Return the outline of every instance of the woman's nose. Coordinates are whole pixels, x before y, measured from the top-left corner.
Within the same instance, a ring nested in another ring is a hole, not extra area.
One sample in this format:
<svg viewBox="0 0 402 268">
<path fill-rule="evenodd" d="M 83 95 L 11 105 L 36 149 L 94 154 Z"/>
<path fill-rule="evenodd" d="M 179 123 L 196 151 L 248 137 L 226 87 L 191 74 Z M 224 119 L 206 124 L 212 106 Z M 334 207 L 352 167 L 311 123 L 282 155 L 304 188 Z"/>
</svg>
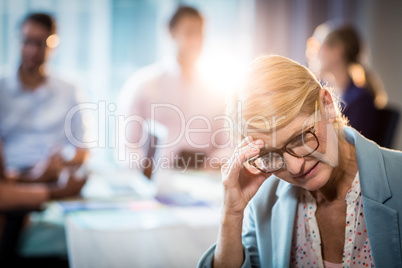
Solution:
<svg viewBox="0 0 402 268">
<path fill-rule="evenodd" d="M 286 167 L 289 172 L 295 175 L 300 174 L 302 170 L 302 167 L 304 163 L 304 158 L 300 158 L 293 156 L 288 153 L 284 153 L 283 156 L 285 160 L 286 164 Z"/>
</svg>

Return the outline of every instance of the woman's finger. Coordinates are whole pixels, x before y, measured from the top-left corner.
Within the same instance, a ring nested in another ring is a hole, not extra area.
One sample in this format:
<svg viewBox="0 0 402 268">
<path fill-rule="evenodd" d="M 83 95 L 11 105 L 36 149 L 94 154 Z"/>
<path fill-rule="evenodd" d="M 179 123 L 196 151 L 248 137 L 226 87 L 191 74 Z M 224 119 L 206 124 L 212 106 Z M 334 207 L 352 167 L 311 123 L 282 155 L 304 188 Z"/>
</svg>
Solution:
<svg viewBox="0 0 402 268">
<path fill-rule="evenodd" d="M 243 147 L 253 141 L 253 137 L 251 136 L 247 136 L 247 137 L 243 139 L 241 143 L 240 142 L 239 147 Z"/>
<path fill-rule="evenodd" d="M 226 168 L 234 163 L 234 161 L 237 157 L 239 153 L 239 150 L 250 143 L 254 139 L 250 136 L 248 136 L 242 140 L 237 146 L 233 152 L 232 156 L 231 157 L 223 166 L 225 166 L 226 165 Z M 225 164 L 229 164 L 227 165 Z"/>
<path fill-rule="evenodd" d="M 249 136 L 246 137 L 246 138 L 242 140 L 240 144 L 238 145 L 234 151 L 230 160 L 228 160 L 232 163 L 234 162 L 234 158 L 235 160 L 238 156 L 240 151 L 244 148 L 248 146 L 252 143 L 253 143 L 253 137 Z"/>
<path fill-rule="evenodd" d="M 246 161 L 257 155 L 262 147 L 264 146 L 264 142 L 260 139 L 257 140 L 252 142 L 251 142 L 246 146 L 240 149 L 238 155 L 241 164 L 242 164 Z"/>
<path fill-rule="evenodd" d="M 257 141 L 249 143 L 249 145 L 240 149 L 238 152 L 236 157 L 231 161 L 230 166 L 228 169 L 229 180 L 232 177 L 237 179 L 239 174 L 240 170 L 245 162 L 258 154 L 261 147 L 262 148 L 264 144 L 265 143 L 261 140 L 257 140 Z M 237 176 L 234 175 L 236 174 Z"/>
<path fill-rule="evenodd" d="M 224 164 L 221 166 L 221 170 L 222 174 L 226 175 L 227 174 L 228 168 L 229 167 L 231 162 L 229 161 L 231 160 L 228 161 Z"/>
</svg>

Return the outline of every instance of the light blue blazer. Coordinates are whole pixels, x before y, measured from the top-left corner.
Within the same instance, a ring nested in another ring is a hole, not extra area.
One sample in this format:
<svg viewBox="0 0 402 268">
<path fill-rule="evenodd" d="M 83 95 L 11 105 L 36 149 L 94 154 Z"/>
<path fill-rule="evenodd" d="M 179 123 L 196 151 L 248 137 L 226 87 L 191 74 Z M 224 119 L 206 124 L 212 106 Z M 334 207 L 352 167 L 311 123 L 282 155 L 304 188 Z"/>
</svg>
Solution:
<svg viewBox="0 0 402 268">
<path fill-rule="evenodd" d="M 355 145 L 361 185 L 363 208 L 375 266 L 381 268 L 402 268 L 402 252 L 401 248 L 402 240 L 402 152 L 381 148 L 373 142 L 366 139 L 353 129 L 346 127 L 346 133 L 348 142 Z M 250 203 L 248 217 L 245 218 L 243 239 L 243 243 L 245 259 L 243 267 L 289 267 L 290 259 L 290 251 L 298 197 L 298 188 L 275 177 L 266 180 Z M 215 245 L 204 254 L 199 263 L 198 267 L 212 267 Z"/>
</svg>

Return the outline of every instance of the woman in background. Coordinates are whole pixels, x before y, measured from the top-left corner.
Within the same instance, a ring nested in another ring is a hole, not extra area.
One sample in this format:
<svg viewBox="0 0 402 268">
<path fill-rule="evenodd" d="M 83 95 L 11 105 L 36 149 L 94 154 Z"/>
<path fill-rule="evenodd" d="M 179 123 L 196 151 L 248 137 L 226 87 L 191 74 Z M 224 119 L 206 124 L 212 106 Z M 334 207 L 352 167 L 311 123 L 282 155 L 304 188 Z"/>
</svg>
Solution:
<svg viewBox="0 0 402 268">
<path fill-rule="evenodd" d="M 319 58 L 321 65 L 320 76 L 324 81 L 329 83 L 340 96 L 342 100 L 341 104 L 343 113 L 349 119 L 349 124 L 369 139 L 373 140 L 380 144 L 378 134 L 379 110 L 385 107 L 387 101 L 387 97 L 380 80 L 373 72 L 369 72 L 361 63 L 361 59 L 362 45 L 357 31 L 351 25 L 345 25 L 334 29 L 328 33 L 323 42 L 320 49 Z"/>
</svg>

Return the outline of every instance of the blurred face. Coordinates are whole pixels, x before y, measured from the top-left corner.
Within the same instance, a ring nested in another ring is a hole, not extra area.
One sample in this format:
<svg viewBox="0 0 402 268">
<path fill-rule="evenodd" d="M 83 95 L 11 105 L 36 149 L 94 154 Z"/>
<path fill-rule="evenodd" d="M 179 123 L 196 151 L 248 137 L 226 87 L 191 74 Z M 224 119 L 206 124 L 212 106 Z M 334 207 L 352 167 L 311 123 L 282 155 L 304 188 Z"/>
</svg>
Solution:
<svg viewBox="0 0 402 268">
<path fill-rule="evenodd" d="M 319 55 L 321 63 L 321 71 L 332 71 L 334 67 L 339 65 L 340 64 L 344 64 L 344 53 L 342 45 L 340 42 L 330 42 L 326 40 L 321 47 Z"/>
<path fill-rule="evenodd" d="M 179 55 L 181 55 L 191 60 L 197 60 L 201 52 L 203 41 L 203 22 L 200 18 L 193 16 L 190 15 L 181 17 L 175 26 L 171 31 L 171 35 L 177 47 Z"/>
<path fill-rule="evenodd" d="M 46 43 L 47 38 L 49 37 L 50 33 L 45 27 L 37 23 L 29 21 L 22 25 L 21 32 L 21 39 L 22 43 L 21 48 L 21 63 L 24 68 L 31 69 L 40 67 L 46 60 L 46 57 L 48 50 Z"/>
<path fill-rule="evenodd" d="M 310 155 L 303 158 L 299 158 L 291 155 L 287 152 L 283 152 L 283 156 L 285 163 L 281 169 L 273 173 L 279 178 L 287 182 L 310 191 L 314 191 L 319 189 L 325 185 L 329 180 L 335 166 L 337 166 L 338 154 L 338 138 L 332 125 L 333 120 L 325 120 L 326 116 L 324 111 L 319 111 L 318 120 L 315 133 L 319 143 L 317 150 Z M 314 125 L 315 119 L 314 115 L 301 114 L 282 128 L 276 129 L 275 132 L 265 134 L 261 133 L 251 134 L 255 140 L 262 139 L 265 144 L 265 148 L 261 151 L 260 156 L 271 150 L 280 149 L 292 139 Z M 330 106 L 327 110 L 331 110 Z"/>
</svg>

